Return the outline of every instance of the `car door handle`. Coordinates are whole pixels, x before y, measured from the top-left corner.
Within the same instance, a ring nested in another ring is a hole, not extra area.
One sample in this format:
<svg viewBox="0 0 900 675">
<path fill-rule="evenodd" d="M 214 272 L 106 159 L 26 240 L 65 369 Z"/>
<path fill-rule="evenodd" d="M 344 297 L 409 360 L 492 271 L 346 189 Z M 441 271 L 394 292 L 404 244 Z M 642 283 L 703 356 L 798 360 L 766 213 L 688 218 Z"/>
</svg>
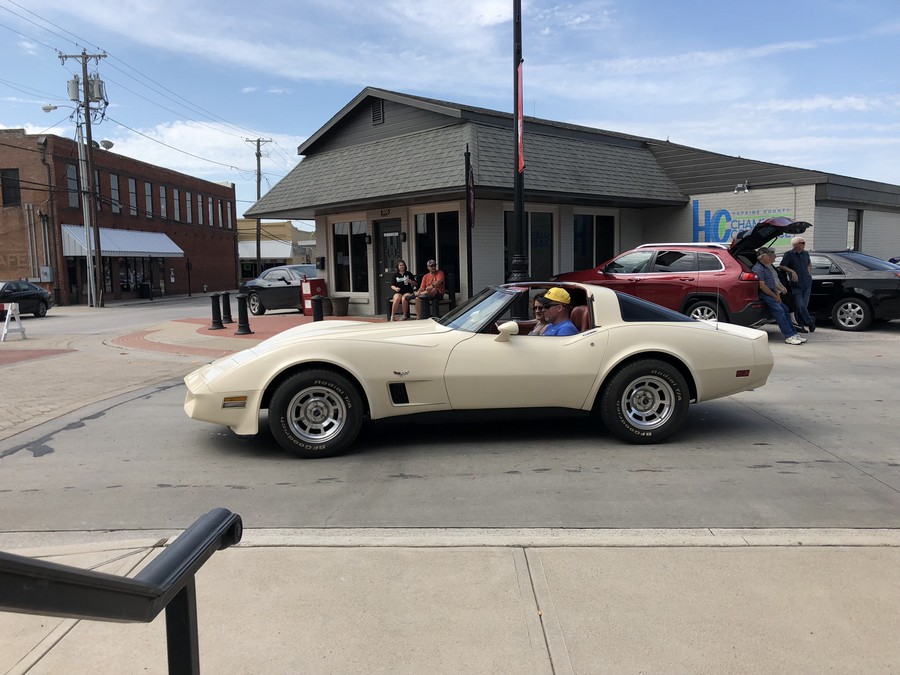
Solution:
<svg viewBox="0 0 900 675">
<path fill-rule="evenodd" d="M 679 281 L 693 281 L 696 279 L 693 277 L 681 277 L 680 276 Z"/>
<path fill-rule="evenodd" d="M 822 282 L 822 287 L 833 287 L 835 283 L 831 282 Z"/>
</svg>

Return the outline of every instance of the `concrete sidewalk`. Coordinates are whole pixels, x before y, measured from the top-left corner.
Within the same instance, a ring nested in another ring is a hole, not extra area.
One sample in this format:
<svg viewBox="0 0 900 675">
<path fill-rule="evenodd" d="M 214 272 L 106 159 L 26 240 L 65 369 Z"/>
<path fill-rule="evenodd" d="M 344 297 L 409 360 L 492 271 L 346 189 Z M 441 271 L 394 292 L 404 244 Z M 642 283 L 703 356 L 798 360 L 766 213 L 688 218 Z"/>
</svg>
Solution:
<svg viewBox="0 0 900 675">
<path fill-rule="evenodd" d="M 201 669 L 209 673 L 642 673 L 799 673 L 896 672 L 900 664 L 900 545 L 897 531 L 702 530 L 666 531 L 425 530 L 247 531 L 241 545 L 216 553 L 197 575 Z M 117 624 L 0 613 L 0 673 L 167 673 L 165 622 L 162 614 L 152 624 Z M 117 533 L 114 541 L 48 546 L 14 551 L 123 575 L 134 573 L 158 552 L 171 533 Z"/>
</svg>

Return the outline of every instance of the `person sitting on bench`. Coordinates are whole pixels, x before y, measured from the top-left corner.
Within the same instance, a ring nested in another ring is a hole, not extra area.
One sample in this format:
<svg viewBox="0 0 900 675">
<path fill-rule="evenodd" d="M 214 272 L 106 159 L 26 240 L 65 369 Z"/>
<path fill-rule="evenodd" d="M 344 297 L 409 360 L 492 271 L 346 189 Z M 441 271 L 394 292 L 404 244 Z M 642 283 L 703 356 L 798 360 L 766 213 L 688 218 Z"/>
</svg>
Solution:
<svg viewBox="0 0 900 675">
<path fill-rule="evenodd" d="M 393 283 L 390 287 L 394 294 L 392 299 L 391 318 L 395 317 L 398 313 L 398 311 L 402 306 L 402 317 L 395 320 L 407 320 L 410 316 L 409 301 L 414 297 L 416 280 L 414 275 L 410 273 L 404 260 L 397 260 Z"/>
<path fill-rule="evenodd" d="M 431 301 L 434 299 L 442 300 L 445 290 L 445 278 L 444 273 L 437 268 L 436 260 L 427 260 L 426 266 L 428 271 L 422 278 L 419 289 L 416 293 L 416 311 L 418 319 L 429 318 L 431 314 Z"/>
</svg>

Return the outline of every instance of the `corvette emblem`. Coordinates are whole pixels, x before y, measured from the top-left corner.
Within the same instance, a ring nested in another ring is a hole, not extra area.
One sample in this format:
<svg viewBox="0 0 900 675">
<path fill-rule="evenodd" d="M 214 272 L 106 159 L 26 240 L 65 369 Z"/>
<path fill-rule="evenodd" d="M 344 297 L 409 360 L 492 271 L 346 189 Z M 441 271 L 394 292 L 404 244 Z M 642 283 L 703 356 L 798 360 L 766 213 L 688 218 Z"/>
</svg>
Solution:
<svg viewBox="0 0 900 675">
<path fill-rule="evenodd" d="M 407 371 L 393 371 L 394 374 L 400 377 L 407 376 L 409 373 L 408 369 Z"/>
</svg>

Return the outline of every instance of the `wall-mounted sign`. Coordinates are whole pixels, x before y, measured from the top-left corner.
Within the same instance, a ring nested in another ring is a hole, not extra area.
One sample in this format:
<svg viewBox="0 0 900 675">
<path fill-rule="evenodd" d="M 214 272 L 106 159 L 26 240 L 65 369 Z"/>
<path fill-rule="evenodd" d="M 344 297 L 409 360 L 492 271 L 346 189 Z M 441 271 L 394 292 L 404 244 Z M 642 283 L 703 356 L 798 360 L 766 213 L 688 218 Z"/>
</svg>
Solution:
<svg viewBox="0 0 900 675">
<path fill-rule="evenodd" d="M 694 242 L 728 243 L 741 231 L 750 229 L 759 222 L 768 218 L 781 217 L 794 218 L 794 209 L 790 207 L 767 206 L 759 208 L 748 208 L 744 207 L 732 209 L 721 207 L 715 202 L 721 203 L 721 199 L 705 199 L 703 205 L 699 199 L 692 200 L 692 230 Z M 708 204 L 712 208 L 705 208 Z"/>
</svg>

